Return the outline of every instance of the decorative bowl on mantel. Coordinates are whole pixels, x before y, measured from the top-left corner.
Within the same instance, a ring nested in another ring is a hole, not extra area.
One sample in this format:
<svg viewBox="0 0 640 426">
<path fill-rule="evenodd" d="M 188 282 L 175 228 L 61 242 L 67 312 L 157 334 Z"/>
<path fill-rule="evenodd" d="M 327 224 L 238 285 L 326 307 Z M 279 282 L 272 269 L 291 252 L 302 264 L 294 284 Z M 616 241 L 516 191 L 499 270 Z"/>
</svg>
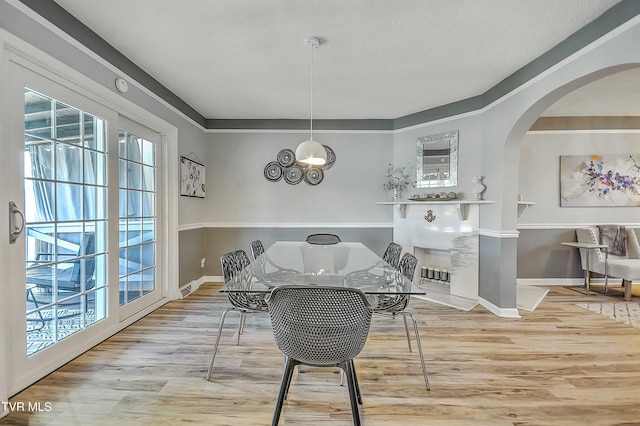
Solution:
<svg viewBox="0 0 640 426">
<path fill-rule="evenodd" d="M 457 199 L 457 194 L 454 192 L 447 192 L 449 193 L 441 192 L 443 193 L 438 193 L 420 194 L 414 195 L 409 198 L 410 201 L 448 201 L 452 200 Z"/>
</svg>

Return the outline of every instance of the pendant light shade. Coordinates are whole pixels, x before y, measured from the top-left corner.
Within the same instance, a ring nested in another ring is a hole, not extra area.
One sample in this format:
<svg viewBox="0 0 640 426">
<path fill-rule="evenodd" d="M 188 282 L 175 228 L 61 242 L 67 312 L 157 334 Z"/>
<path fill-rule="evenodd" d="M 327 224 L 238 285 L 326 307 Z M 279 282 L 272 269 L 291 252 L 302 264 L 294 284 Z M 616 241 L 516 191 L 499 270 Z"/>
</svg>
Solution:
<svg viewBox="0 0 640 426">
<path fill-rule="evenodd" d="M 327 161 L 327 153 L 323 145 L 313 139 L 313 51 L 319 47 L 320 43 L 319 39 L 315 37 L 309 37 L 305 39 L 305 45 L 311 48 L 311 77 L 310 116 L 310 138 L 300 143 L 296 149 L 295 156 L 297 161 L 308 165 L 319 166 L 325 165 Z"/>
<path fill-rule="evenodd" d="M 316 141 L 309 139 L 300 143 L 296 149 L 295 156 L 297 161 L 310 165 L 323 166 L 327 161 L 327 154 L 323 145 Z"/>
</svg>

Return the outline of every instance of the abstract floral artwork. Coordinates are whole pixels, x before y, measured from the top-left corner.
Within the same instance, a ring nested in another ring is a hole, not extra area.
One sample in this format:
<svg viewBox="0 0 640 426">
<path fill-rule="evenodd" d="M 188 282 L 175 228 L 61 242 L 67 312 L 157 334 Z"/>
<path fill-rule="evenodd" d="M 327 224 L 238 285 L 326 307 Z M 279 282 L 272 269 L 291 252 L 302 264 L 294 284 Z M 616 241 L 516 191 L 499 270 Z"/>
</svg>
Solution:
<svg viewBox="0 0 640 426">
<path fill-rule="evenodd" d="M 561 207 L 592 207 L 615 206 L 640 206 L 640 155 L 595 155 L 575 156 L 560 156 L 560 177 Z"/>
</svg>

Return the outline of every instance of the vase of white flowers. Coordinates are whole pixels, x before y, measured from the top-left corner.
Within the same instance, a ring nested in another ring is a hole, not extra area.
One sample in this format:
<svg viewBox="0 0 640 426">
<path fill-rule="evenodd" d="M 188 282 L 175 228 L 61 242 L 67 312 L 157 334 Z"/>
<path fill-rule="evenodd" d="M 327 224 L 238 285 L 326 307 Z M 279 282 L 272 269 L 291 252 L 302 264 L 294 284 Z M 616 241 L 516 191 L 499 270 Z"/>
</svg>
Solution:
<svg viewBox="0 0 640 426">
<path fill-rule="evenodd" d="M 412 175 L 410 171 L 412 167 L 408 162 L 406 166 L 398 167 L 394 168 L 392 164 L 390 164 L 386 172 L 385 177 L 387 177 L 387 182 L 383 184 L 383 188 L 390 191 L 392 201 L 398 201 L 404 199 L 404 192 L 413 182 L 411 178 Z"/>
</svg>

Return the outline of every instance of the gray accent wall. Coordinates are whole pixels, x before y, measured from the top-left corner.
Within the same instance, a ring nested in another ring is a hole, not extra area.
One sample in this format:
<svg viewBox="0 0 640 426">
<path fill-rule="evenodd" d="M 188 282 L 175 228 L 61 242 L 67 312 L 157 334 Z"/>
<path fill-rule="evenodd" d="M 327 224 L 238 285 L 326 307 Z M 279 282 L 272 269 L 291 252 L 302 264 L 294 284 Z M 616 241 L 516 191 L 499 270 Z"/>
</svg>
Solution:
<svg viewBox="0 0 640 426">
<path fill-rule="evenodd" d="M 578 249 L 561 245 L 561 242 L 576 241 L 575 229 L 521 229 L 518 240 L 517 249 L 517 277 L 525 279 L 547 279 L 570 278 L 579 278 L 583 277 Z"/>
<path fill-rule="evenodd" d="M 516 308 L 516 300 L 517 292 L 514 278 L 516 273 L 516 265 L 514 261 L 515 257 L 517 240 L 510 238 L 495 238 L 480 235 L 480 241 L 479 292 L 479 297 L 502 309 Z"/>
<path fill-rule="evenodd" d="M 201 229 L 191 229 L 179 232 L 179 287 L 190 283 L 194 281 L 198 281 L 205 273 L 205 269 L 201 268 L 201 259 L 206 256 L 205 251 L 206 232 Z M 205 263 L 205 268 L 208 266 Z"/>
</svg>

